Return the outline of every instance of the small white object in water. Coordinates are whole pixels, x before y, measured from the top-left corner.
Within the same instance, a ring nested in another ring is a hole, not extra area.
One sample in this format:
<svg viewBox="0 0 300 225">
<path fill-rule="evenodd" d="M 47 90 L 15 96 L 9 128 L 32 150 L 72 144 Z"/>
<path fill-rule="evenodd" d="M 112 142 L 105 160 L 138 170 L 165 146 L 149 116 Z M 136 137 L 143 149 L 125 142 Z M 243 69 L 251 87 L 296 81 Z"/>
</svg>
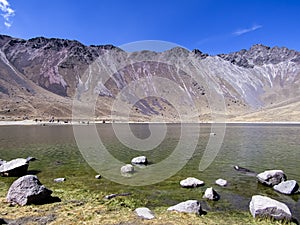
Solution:
<svg viewBox="0 0 300 225">
<path fill-rule="evenodd" d="M 95 176 L 95 179 L 100 179 L 101 177 L 101 175 L 99 174 Z"/>
<path fill-rule="evenodd" d="M 221 186 L 223 186 L 223 187 L 227 185 L 227 180 L 221 179 L 222 178 L 218 179 L 214 182 L 218 185 Z"/>
<path fill-rule="evenodd" d="M 57 183 L 63 182 L 67 179 L 65 178 L 56 178 L 55 177 L 54 182 L 59 182 Z"/>
</svg>

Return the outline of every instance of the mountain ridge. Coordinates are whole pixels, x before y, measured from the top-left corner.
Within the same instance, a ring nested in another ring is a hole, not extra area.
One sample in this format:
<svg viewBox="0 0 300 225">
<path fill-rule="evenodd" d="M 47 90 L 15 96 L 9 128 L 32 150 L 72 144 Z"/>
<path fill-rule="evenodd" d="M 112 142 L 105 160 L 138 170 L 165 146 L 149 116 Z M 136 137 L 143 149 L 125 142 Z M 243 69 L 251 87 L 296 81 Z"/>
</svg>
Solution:
<svg viewBox="0 0 300 225">
<path fill-rule="evenodd" d="M 27 40 L 0 35 L 0 117 L 5 120 L 28 118 L 46 118 L 53 117 L 71 118 L 72 106 L 72 100 L 81 84 L 82 90 L 91 89 L 99 95 L 99 105 L 97 105 L 95 118 L 109 118 L 111 111 L 112 104 L 118 93 L 132 82 L 137 81 L 142 78 L 148 78 L 149 84 L 144 87 L 150 92 L 155 80 L 153 77 L 163 77 L 175 82 L 191 99 L 201 112 L 197 116 L 202 122 L 211 119 L 209 108 L 210 103 L 207 97 L 207 88 L 204 84 L 206 79 L 215 83 L 223 92 L 226 109 L 224 113 L 230 121 L 252 112 L 267 110 L 273 105 L 279 105 L 283 102 L 298 102 L 297 97 L 300 93 L 300 52 L 283 47 L 270 47 L 260 44 L 254 45 L 248 50 L 243 49 L 229 54 L 209 55 L 197 49 L 190 51 L 180 48 L 175 48 L 162 52 L 142 51 L 129 53 L 113 45 L 94 45 L 86 46 L 77 41 L 63 39 L 38 37 Z M 163 117 L 171 121 L 179 120 L 178 114 L 170 102 L 159 99 L 155 103 L 152 98 L 145 98 L 132 106 L 133 110 L 132 114 L 133 120 L 149 120 L 150 118 Z M 120 66 L 124 62 L 134 62 L 117 71 L 103 84 L 101 75 L 93 74 L 87 78 L 85 74 L 97 60 L 108 56 Z M 166 65 L 170 62 L 176 62 L 178 56 L 183 60 L 191 59 L 198 63 L 202 74 L 206 71 L 207 77 L 202 77 L 200 83 L 196 82 L 187 71 L 176 71 L 174 66 Z M 257 120 L 272 120 L 272 114 L 269 118 L 257 118 Z M 182 108 L 188 107 L 187 102 L 182 100 Z M 284 115 L 283 120 L 290 121 L 289 115 Z M 128 103 L 132 104 L 127 98 Z"/>
</svg>

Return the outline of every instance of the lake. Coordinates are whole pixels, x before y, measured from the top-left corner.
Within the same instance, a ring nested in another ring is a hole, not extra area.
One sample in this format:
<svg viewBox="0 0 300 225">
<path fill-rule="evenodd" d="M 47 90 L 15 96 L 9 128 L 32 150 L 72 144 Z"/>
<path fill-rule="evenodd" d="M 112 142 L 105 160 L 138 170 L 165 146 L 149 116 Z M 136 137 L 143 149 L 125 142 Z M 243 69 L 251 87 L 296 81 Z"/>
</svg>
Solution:
<svg viewBox="0 0 300 225">
<path fill-rule="evenodd" d="M 256 178 L 238 172 L 233 169 L 234 164 L 259 172 L 271 169 L 282 169 L 289 179 L 294 179 L 300 183 L 300 125 L 250 124 L 228 124 L 222 146 L 217 156 L 211 165 L 205 171 L 199 171 L 199 163 L 210 137 L 210 124 L 200 124 L 200 130 L 194 151 L 190 157 L 185 157 L 185 148 L 181 149 L 180 156 L 184 163 L 184 167 L 174 174 L 170 173 L 169 177 L 158 183 L 144 186 L 133 186 L 121 184 L 111 181 L 108 177 L 97 180 L 93 177 L 98 173 L 105 175 L 113 163 L 106 161 L 102 172 L 93 170 L 85 160 L 78 148 L 71 125 L 59 126 L 0 126 L 0 159 L 9 160 L 14 158 L 32 156 L 39 159 L 30 163 L 29 172 L 37 175 L 43 184 L 51 189 L 55 185 L 52 179 L 66 176 L 67 180 L 60 188 L 66 185 L 75 189 L 84 189 L 92 191 L 104 191 L 114 193 L 131 192 L 140 197 L 148 200 L 147 207 L 168 206 L 189 199 L 197 199 L 203 201 L 204 207 L 207 211 L 226 210 L 242 210 L 248 211 L 248 206 L 252 195 L 259 194 L 268 196 L 287 204 L 295 216 L 300 220 L 300 195 L 287 196 L 278 193 L 269 188 L 257 183 Z M 166 137 L 158 146 L 151 150 L 138 152 L 131 149 L 122 144 L 115 135 L 111 124 L 98 124 L 96 128 L 103 144 L 113 158 L 124 163 L 130 163 L 131 158 L 140 155 L 146 155 L 150 162 L 150 166 L 154 167 L 171 155 L 181 136 L 180 124 L 167 124 Z M 179 181 L 192 176 L 204 181 L 206 186 L 193 189 L 184 189 L 179 186 Z M 136 137 L 146 139 L 150 134 L 148 124 L 130 124 L 131 130 Z M 222 196 L 218 202 L 210 202 L 201 199 L 206 187 L 213 187 Z M 1 185 L 0 189 L 5 193 L 11 183 L 16 178 L 5 178 L 0 178 Z M 213 183 L 219 178 L 227 179 L 229 183 L 227 187 L 219 187 Z M 169 167 L 162 168 L 160 172 L 153 170 L 158 179 L 171 167 L 172 161 Z M 84 132 L 91 129 L 92 125 L 77 126 L 78 129 Z M 193 125 L 188 125 L 192 129 L 188 130 L 193 138 Z M 91 137 L 86 136 L 84 140 L 89 143 Z M 90 151 L 96 151 L 91 146 Z M 179 162 L 173 162 L 175 167 Z M 95 159 L 91 162 L 96 163 Z M 119 167 L 115 169 L 119 171 Z"/>
</svg>

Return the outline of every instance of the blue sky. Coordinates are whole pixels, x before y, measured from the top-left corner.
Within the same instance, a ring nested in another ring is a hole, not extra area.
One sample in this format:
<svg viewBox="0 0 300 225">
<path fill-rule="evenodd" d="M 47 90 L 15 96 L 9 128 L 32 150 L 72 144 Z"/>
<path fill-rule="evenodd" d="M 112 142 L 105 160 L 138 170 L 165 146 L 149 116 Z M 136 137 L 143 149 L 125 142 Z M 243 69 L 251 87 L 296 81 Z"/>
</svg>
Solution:
<svg viewBox="0 0 300 225">
<path fill-rule="evenodd" d="M 300 51 L 300 0 L 292 0 L 281 1 L 273 0 L 177 0 L 67 0 L 0 0 L 0 33 L 27 39 L 39 36 L 65 38 L 79 41 L 87 45 L 113 44 L 117 46 L 131 42 L 145 40 L 161 40 L 175 43 L 191 50 L 196 48 L 204 52 L 211 54 L 227 53 L 243 49 L 249 49 L 251 45 L 259 43 L 270 46 L 283 46 Z"/>
</svg>

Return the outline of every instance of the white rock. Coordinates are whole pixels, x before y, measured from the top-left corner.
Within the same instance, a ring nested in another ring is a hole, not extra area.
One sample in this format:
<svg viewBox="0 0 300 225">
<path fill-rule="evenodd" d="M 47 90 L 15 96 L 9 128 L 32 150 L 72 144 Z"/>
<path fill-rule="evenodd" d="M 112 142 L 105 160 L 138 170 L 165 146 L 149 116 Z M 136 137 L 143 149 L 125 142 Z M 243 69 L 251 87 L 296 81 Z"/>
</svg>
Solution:
<svg viewBox="0 0 300 225">
<path fill-rule="evenodd" d="M 253 195 L 249 207 L 251 213 L 253 217 L 270 217 L 279 220 L 290 220 L 292 219 L 292 215 L 289 209 L 285 204 L 265 196 L 255 195 Z"/>
<path fill-rule="evenodd" d="M 211 187 L 209 188 L 207 188 L 203 196 L 203 198 L 210 199 L 208 200 L 213 200 L 215 201 L 220 199 L 220 197 L 218 193 Z"/>
<path fill-rule="evenodd" d="M 294 180 L 290 180 L 282 182 L 277 185 L 273 186 L 273 189 L 283 194 L 285 194 L 290 195 L 295 193 L 299 190 L 299 186 L 297 182 Z"/>
<path fill-rule="evenodd" d="M 169 211 L 174 211 L 186 213 L 195 213 L 201 215 L 202 211 L 200 202 L 196 200 L 187 200 L 187 201 L 179 203 L 176 205 L 172 206 L 167 209 Z"/>
<path fill-rule="evenodd" d="M 204 185 L 204 181 L 202 181 L 196 178 L 192 177 L 189 177 L 185 179 L 180 181 L 180 185 L 183 187 L 188 188 L 192 188 Z"/>
<path fill-rule="evenodd" d="M 26 159 L 22 158 L 18 158 L 4 163 L 0 166 L 0 172 L 1 176 L 21 176 L 26 174 L 29 165 Z"/>
<path fill-rule="evenodd" d="M 222 178 L 218 179 L 214 182 L 218 185 L 221 186 L 225 187 L 223 186 L 227 186 L 228 183 L 227 180 L 221 179 Z"/>
<path fill-rule="evenodd" d="M 140 217 L 144 219 L 150 220 L 155 218 L 155 217 L 152 211 L 149 209 L 145 207 L 141 207 L 136 209 L 135 208 L 135 213 Z"/>
<path fill-rule="evenodd" d="M 121 173 L 124 174 L 129 173 L 133 173 L 134 172 L 134 168 L 131 164 L 127 164 L 121 167 Z"/>
<path fill-rule="evenodd" d="M 66 181 L 66 178 L 56 178 L 55 177 L 54 182 L 60 183 Z"/>
<path fill-rule="evenodd" d="M 258 181 L 264 184 L 269 186 L 273 186 L 278 184 L 286 180 L 286 176 L 282 170 L 269 170 L 267 171 L 262 172 L 264 173 L 259 173 L 257 176 Z"/>
<path fill-rule="evenodd" d="M 95 179 L 101 179 L 101 175 L 99 174 L 95 176 Z"/>
<path fill-rule="evenodd" d="M 140 156 L 133 158 L 131 161 L 132 164 L 141 164 L 146 165 L 148 162 L 147 158 L 145 157 L 147 156 Z"/>
</svg>

